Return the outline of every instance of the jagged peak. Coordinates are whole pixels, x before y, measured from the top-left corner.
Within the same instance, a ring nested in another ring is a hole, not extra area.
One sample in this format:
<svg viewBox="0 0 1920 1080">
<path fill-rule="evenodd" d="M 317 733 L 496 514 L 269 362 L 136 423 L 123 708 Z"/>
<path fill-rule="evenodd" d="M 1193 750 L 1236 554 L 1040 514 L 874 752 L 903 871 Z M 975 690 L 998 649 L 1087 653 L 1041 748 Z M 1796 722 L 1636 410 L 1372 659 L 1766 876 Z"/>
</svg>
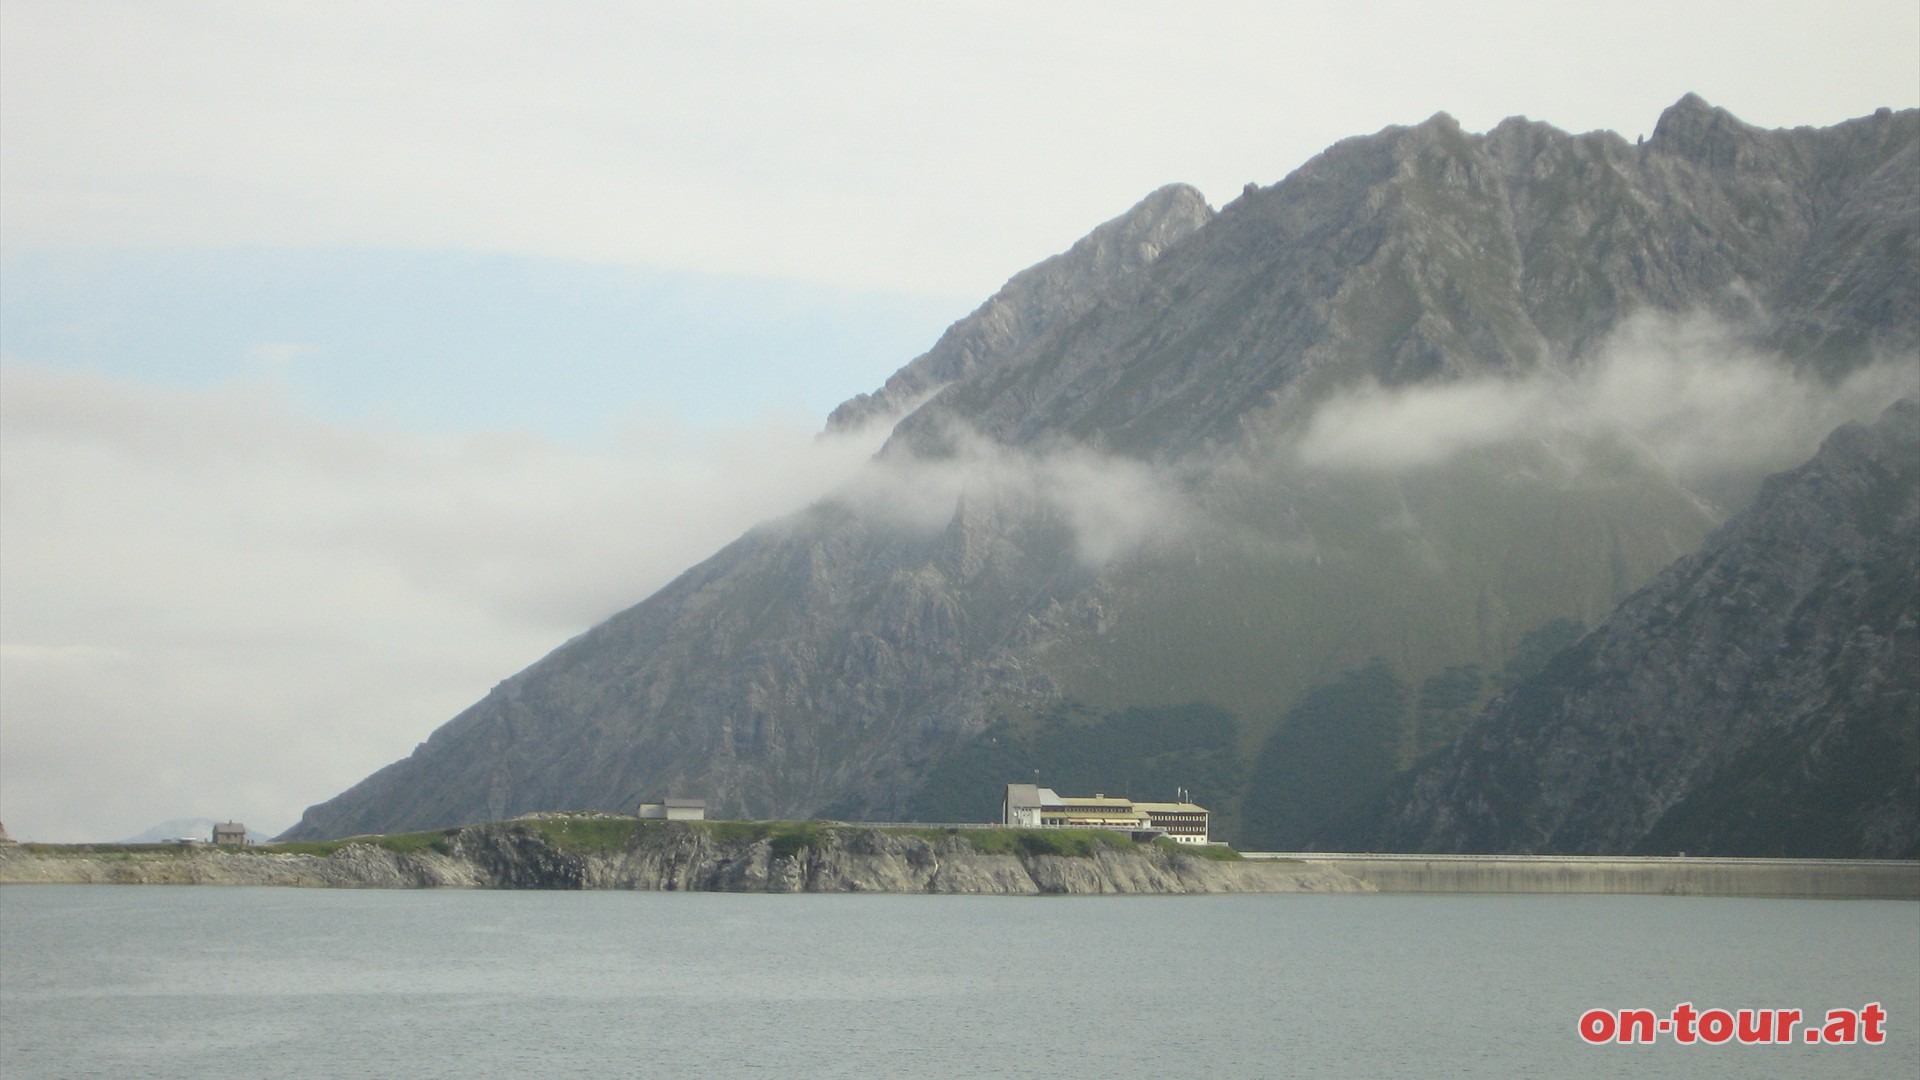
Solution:
<svg viewBox="0 0 1920 1080">
<path fill-rule="evenodd" d="M 1182 235 L 1213 216 L 1213 209 L 1199 189 L 1184 183 L 1171 183 L 1154 190 L 1122 214 L 1101 224 L 1066 252 L 1069 257 L 1117 236 L 1142 235 L 1166 231 L 1170 225 L 1175 235 Z"/>
<path fill-rule="evenodd" d="M 1505 118 L 1487 133 L 1482 144 L 1488 153 L 1508 171 L 1510 177 L 1516 177 L 1526 170 L 1535 156 L 1549 148 L 1579 146 L 1590 151 L 1604 153 L 1631 145 L 1619 133 L 1606 129 L 1573 133 L 1543 121 L 1534 120 L 1522 114 Z"/>
<path fill-rule="evenodd" d="M 1165 251 L 1208 223 L 1216 213 L 1199 190 L 1187 183 L 1171 183 L 1155 189 L 1123 213 L 1101 224 L 1066 250 L 1014 275 L 974 312 L 950 326 L 934 348 L 896 371 L 878 391 L 854 397 L 834 409 L 827 419 L 827 430 L 844 430 L 880 417 L 897 418 L 924 402 L 933 390 L 981 368 L 1003 362 L 1054 322 L 1079 312 L 1127 273 L 1157 260 Z"/>
<path fill-rule="evenodd" d="M 1381 153 L 1400 159 L 1425 153 L 1437 146 L 1456 150 L 1483 137 L 1466 131 L 1457 118 L 1445 111 L 1438 111 L 1417 124 L 1389 126 L 1370 136 L 1363 136 L 1343 141 L 1322 154 L 1320 158 L 1332 158 L 1341 150 L 1357 151 L 1362 154 Z"/>
<path fill-rule="evenodd" d="M 1688 91 L 1663 113 L 1663 117 L 1668 114 L 1684 115 L 1690 113 L 1709 114 L 1726 111 L 1713 106 L 1697 93 Z"/>
<path fill-rule="evenodd" d="M 1673 154 L 1716 166 L 1732 165 L 1738 160 L 1740 149 L 1754 138 L 1760 130 L 1738 119 L 1725 109 L 1712 105 L 1699 95 L 1689 92 L 1662 113 L 1648 142 L 1649 150 Z"/>
<path fill-rule="evenodd" d="M 1212 209 L 1203 193 L 1192 185 L 1182 182 L 1173 182 L 1156 189 L 1148 194 L 1134 209 L 1138 211 L 1150 207 L 1158 209 L 1175 206 Z"/>
</svg>

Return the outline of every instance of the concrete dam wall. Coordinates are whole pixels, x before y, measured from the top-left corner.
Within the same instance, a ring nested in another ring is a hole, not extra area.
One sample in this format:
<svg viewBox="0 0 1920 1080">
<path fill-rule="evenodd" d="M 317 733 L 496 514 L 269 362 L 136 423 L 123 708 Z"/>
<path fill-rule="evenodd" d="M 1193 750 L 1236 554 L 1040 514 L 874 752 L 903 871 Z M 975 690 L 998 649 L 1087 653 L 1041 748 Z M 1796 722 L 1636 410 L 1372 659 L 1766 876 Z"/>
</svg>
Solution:
<svg viewBox="0 0 1920 1080">
<path fill-rule="evenodd" d="M 1534 855 L 1414 855 L 1303 852 L 1299 853 L 1245 853 L 1249 860 L 1288 859 L 1339 870 L 1384 892 L 1471 893 L 1629 894 L 1826 899 L 1887 899 L 1920 900 L 1920 861 L 1688 857 L 1626 857 Z"/>
</svg>

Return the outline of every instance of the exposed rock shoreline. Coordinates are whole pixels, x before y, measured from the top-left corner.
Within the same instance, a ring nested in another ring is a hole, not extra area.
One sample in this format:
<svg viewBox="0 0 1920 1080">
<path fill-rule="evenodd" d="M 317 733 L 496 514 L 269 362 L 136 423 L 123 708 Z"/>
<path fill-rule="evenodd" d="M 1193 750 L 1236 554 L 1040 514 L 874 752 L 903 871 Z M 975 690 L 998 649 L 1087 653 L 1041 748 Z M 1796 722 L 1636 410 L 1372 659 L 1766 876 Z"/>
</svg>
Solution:
<svg viewBox="0 0 1920 1080">
<path fill-rule="evenodd" d="M 1167 894 L 1257 892 L 1368 892 L 1372 887 L 1337 869 L 1293 863 L 1221 861 L 1153 846 L 1097 845 L 1086 855 L 982 853 L 963 833 L 931 836 L 855 826 L 827 826 L 810 830 L 803 844 L 777 836 L 731 836 L 710 828 L 673 822 L 647 823 L 618 846 L 597 847 L 570 843 L 532 819 L 452 829 L 431 843 L 400 851 L 376 837 L 347 842 L 325 854 L 267 846 L 247 849 L 101 846 L 10 845 L 0 852 L 0 883 L 235 885 L 358 888 L 620 889 L 669 891 L 934 893 L 1000 895 L 1077 894 Z"/>
</svg>

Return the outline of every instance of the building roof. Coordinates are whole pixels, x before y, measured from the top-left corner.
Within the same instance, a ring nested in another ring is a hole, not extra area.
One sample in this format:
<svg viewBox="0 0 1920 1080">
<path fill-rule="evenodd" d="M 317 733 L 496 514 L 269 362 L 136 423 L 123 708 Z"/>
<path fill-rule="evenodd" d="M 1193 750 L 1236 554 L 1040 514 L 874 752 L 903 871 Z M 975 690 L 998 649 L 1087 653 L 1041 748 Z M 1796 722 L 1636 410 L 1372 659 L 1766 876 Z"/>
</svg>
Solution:
<svg viewBox="0 0 1920 1080">
<path fill-rule="evenodd" d="M 1009 807 L 1018 808 L 1025 808 L 1043 805 L 1040 788 L 1034 784 L 1009 783 L 1006 787 L 1006 802 Z"/>
<path fill-rule="evenodd" d="M 1205 808 L 1191 802 L 1146 802 L 1100 794 L 1088 797 L 1062 797 L 1052 789 L 1041 787 L 1035 784 L 1009 783 L 1006 787 L 1006 801 L 1009 808 L 1040 808 L 1057 811 L 1104 812 L 1210 813 Z"/>
</svg>

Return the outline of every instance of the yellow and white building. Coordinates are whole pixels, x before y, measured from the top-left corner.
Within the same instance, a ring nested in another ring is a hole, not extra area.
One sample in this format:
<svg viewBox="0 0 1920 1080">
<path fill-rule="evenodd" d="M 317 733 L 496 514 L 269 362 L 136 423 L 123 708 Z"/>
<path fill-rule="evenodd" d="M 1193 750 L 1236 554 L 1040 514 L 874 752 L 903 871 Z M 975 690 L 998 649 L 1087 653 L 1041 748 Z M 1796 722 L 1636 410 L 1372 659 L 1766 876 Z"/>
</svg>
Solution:
<svg viewBox="0 0 1920 1080">
<path fill-rule="evenodd" d="M 1189 844 L 1208 844 L 1209 811 L 1189 801 L 1163 802 L 1140 802 L 1099 793 L 1091 797 L 1063 797 L 1052 789 L 1032 784 L 1007 784 L 1003 804 L 1003 824 L 1019 827 L 1106 828 L 1121 830 L 1152 830 L 1161 832 L 1177 842 Z"/>
</svg>

